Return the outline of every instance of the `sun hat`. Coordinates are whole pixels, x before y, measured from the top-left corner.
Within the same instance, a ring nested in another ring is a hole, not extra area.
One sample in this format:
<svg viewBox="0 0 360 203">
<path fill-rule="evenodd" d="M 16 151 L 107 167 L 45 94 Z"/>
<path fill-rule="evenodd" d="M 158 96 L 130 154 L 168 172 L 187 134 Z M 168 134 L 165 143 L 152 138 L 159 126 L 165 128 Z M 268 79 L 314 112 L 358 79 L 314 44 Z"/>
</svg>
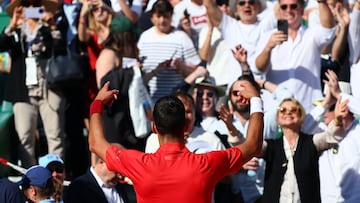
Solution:
<svg viewBox="0 0 360 203">
<path fill-rule="evenodd" d="M 216 81 L 214 77 L 210 76 L 209 77 L 203 78 L 199 78 L 195 80 L 195 87 L 199 86 L 203 86 L 212 88 L 217 92 L 217 96 L 220 97 L 225 95 L 225 90 L 226 88 L 222 86 L 218 86 L 216 85 Z"/>
<path fill-rule="evenodd" d="M 45 9 L 45 11 L 49 12 L 54 13 L 58 10 L 59 6 L 59 4 L 57 0 L 38 0 L 42 3 L 41 4 Z M 16 7 L 21 6 L 21 4 L 23 0 L 12 0 L 7 6 L 5 9 L 9 16 L 11 17 Z M 28 1 L 30 0 L 25 0 Z"/>
</svg>

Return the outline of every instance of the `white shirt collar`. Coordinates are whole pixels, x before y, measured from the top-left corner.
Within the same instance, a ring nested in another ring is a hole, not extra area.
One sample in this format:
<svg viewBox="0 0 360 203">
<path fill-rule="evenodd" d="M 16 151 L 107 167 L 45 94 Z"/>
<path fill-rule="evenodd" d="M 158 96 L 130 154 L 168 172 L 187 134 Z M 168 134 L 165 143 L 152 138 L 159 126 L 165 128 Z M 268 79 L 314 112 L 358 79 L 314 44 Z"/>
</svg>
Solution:
<svg viewBox="0 0 360 203">
<path fill-rule="evenodd" d="M 97 174 L 94 168 L 92 167 L 90 167 L 90 171 L 94 177 L 95 177 L 96 181 L 101 188 L 105 187 L 106 189 L 107 187 L 106 185 L 102 180 Z"/>
</svg>

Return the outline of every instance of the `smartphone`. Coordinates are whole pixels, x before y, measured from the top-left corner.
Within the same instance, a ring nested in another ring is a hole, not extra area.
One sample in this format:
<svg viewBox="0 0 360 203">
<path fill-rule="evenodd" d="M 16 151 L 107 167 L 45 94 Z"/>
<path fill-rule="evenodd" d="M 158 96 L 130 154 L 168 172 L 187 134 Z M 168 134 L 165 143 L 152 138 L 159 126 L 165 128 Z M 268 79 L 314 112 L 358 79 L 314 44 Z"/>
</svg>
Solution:
<svg viewBox="0 0 360 203">
<path fill-rule="evenodd" d="M 287 36 L 288 34 L 288 21 L 283 19 L 279 19 L 277 23 L 277 26 L 279 31 L 283 31 Z"/>
<path fill-rule="evenodd" d="M 187 10 L 188 9 L 185 9 L 183 15 L 184 13 L 185 18 L 189 20 L 190 20 L 190 15 Z"/>
<path fill-rule="evenodd" d="M 25 8 L 24 13 L 25 17 L 28 18 L 43 18 L 45 15 L 45 11 L 43 7 L 31 7 L 29 8 Z"/>
</svg>

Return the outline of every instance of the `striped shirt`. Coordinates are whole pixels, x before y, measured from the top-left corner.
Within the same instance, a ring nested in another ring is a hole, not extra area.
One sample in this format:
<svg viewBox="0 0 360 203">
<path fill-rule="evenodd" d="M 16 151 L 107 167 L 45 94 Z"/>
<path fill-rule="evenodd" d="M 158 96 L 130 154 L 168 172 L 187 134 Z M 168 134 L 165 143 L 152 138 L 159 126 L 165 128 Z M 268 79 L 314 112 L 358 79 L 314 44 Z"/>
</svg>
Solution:
<svg viewBox="0 0 360 203">
<path fill-rule="evenodd" d="M 162 62 L 169 59 L 180 59 L 184 61 L 188 64 L 196 65 L 200 63 L 200 59 L 192 42 L 185 32 L 178 30 L 174 30 L 165 35 L 158 35 L 155 31 L 155 26 L 143 32 L 138 43 L 138 47 L 140 51 L 140 57 L 144 57 L 143 70 L 147 73 L 152 71 Z M 150 93 L 150 95 L 154 103 L 161 97 L 171 94 L 175 87 L 184 80 L 184 75 L 174 70 L 168 70 L 168 69 L 160 72 L 148 82 Z"/>
</svg>

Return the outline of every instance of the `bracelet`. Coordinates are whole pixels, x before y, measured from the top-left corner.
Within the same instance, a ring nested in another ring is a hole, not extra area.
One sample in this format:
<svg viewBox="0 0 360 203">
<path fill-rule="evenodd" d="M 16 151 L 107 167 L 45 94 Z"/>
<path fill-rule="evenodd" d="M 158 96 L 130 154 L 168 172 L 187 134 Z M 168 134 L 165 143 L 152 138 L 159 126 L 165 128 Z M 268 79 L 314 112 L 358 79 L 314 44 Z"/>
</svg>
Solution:
<svg viewBox="0 0 360 203">
<path fill-rule="evenodd" d="M 90 118 L 93 114 L 97 113 L 102 114 L 103 112 L 103 102 L 100 100 L 95 100 L 91 103 L 90 110 Z"/>
<path fill-rule="evenodd" d="M 265 83 L 268 81 L 264 80 L 263 84 L 262 82 L 262 87 L 260 88 L 265 89 L 267 89 L 265 87 Z"/>
<path fill-rule="evenodd" d="M 260 97 L 252 97 L 250 100 L 250 115 L 257 112 L 263 113 L 263 103 Z"/>
<path fill-rule="evenodd" d="M 207 65 L 207 61 L 205 60 L 201 60 L 201 62 L 197 65 L 200 66 L 206 67 Z"/>
<path fill-rule="evenodd" d="M 85 26 L 86 22 L 85 21 L 80 18 L 79 17 L 78 24 L 84 24 Z"/>
</svg>

